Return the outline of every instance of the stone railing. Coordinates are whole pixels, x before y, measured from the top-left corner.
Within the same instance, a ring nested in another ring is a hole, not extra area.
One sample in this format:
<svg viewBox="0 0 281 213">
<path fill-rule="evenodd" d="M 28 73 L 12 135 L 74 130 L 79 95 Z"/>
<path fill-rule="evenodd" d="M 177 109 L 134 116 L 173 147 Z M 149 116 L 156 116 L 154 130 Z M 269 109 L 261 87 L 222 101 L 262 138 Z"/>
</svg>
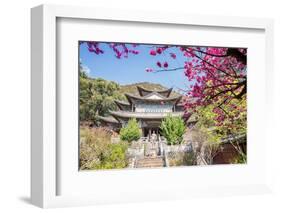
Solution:
<svg viewBox="0 0 281 213">
<path fill-rule="evenodd" d="M 169 162 L 168 157 L 167 153 L 168 154 L 166 150 L 167 150 L 167 143 L 165 138 L 164 137 L 160 137 L 159 144 L 160 151 L 160 155 L 162 156 L 164 161 L 164 165 L 165 167 L 169 167 Z"/>
<path fill-rule="evenodd" d="M 130 147 L 128 148 L 127 153 L 127 154 L 130 160 L 129 167 L 134 169 L 138 161 L 144 158 L 157 156 L 163 158 L 165 168 L 170 166 L 169 159 L 172 156 L 185 152 L 190 152 L 192 151 L 192 147 L 191 143 L 176 145 L 168 145 L 166 140 L 164 137 L 160 137 L 159 141 L 150 142 L 147 137 L 143 137 L 138 140 L 139 141 L 132 142 Z"/>
<path fill-rule="evenodd" d="M 180 153 L 183 153 L 192 152 L 193 149 L 191 141 L 190 143 L 186 143 L 178 145 L 168 145 L 166 141 L 166 139 L 161 137 L 159 142 L 160 144 L 160 152 L 162 157 L 163 155 L 164 164 L 165 162 L 165 167 L 169 167 L 170 165 L 169 161 L 169 157 L 172 156 L 176 155 Z"/>
<path fill-rule="evenodd" d="M 164 148 L 166 149 L 165 151 L 169 153 L 170 152 L 190 152 L 192 151 L 192 147 L 191 142 L 190 144 L 186 144 L 174 145 L 168 145 Z"/>
<path fill-rule="evenodd" d="M 136 142 L 132 142 L 131 146 L 128 148 L 127 152 L 129 157 L 135 157 L 140 158 L 144 156 L 144 144 L 142 143 Z"/>
<path fill-rule="evenodd" d="M 143 137 L 138 140 L 139 141 L 134 141 L 132 142 L 130 147 L 127 150 L 127 155 L 129 159 L 129 168 L 135 168 L 138 160 L 143 159 L 145 155 L 145 144 L 147 139 L 144 137 Z"/>
</svg>

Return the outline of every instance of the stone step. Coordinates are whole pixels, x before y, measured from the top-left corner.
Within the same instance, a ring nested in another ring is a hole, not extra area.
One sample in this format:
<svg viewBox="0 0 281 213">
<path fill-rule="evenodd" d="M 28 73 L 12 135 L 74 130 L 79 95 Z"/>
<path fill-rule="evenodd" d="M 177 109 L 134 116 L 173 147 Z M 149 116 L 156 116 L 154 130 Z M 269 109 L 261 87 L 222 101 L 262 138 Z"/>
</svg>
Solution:
<svg viewBox="0 0 281 213">
<path fill-rule="evenodd" d="M 138 160 L 137 164 L 137 168 L 143 168 L 147 167 L 145 168 L 158 167 L 162 167 L 164 166 L 164 162 L 162 158 L 158 157 L 154 157 L 152 158 L 146 158 L 139 160 Z"/>
<path fill-rule="evenodd" d="M 162 160 L 161 162 L 138 162 L 138 165 L 144 165 L 142 166 L 149 165 L 163 165 L 163 164 Z"/>
</svg>

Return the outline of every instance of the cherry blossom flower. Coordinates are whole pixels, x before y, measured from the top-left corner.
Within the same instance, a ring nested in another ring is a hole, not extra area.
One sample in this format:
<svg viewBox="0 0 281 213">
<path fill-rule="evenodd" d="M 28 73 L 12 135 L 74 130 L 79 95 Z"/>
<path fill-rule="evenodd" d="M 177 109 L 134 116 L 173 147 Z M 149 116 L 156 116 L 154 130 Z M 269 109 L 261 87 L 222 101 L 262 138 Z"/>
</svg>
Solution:
<svg viewBox="0 0 281 213">
<path fill-rule="evenodd" d="M 163 53 L 162 52 L 162 48 L 157 48 L 156 52 L 159 54 Z"/>
<path fill-rule="evenodd" d="M 151 68 L 146 68 L 146 70 L 145 68 L 146 72 L 153 72 L 153 69 Z"/>
<path fill-rule="evenodd" d="M 152 49 L 150 52 L 150 55 L 155 56 L 157 54 L 155 50 Z"/>
</svg>

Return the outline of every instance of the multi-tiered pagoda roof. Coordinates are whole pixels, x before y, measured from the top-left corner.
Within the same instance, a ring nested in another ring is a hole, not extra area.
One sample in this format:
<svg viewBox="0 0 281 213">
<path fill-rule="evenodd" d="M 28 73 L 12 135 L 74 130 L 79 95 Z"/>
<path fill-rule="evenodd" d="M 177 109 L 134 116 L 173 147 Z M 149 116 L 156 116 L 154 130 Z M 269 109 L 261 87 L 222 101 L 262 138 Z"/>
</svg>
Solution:
<svg viewBox="0 0 281 213">
<path fill-rule="evenodd" d="M 164 90 L 157 91 L 153 90 L 149 90 L 138 86 L 137 88 L 139 95 L 129 94 L 131 93 L 125 93 L 126 101 L 115 100 L 115 102 L 118 107 L 119 111 L 110 111 L 111 117 L 100 117 L 103 121 L 107 122 L 116 123 L 123 123 L 131 118 L 135 118 L 138 120 L 161 120 L 169 114 L 172 116 L 184 116 L 183 106 L 181 103 L 182 95 L 171 95 L 172 91 L 172 88 Z"/>
</svg>

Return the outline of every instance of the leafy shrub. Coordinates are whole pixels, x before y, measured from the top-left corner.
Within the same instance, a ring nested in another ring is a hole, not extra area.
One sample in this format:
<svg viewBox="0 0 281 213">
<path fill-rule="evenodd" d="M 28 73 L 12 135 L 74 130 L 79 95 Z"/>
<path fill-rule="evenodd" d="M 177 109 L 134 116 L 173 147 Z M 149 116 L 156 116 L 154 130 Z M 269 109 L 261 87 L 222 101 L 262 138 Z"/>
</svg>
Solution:
<svg viewBox="0 0 281 213">
<path fill-rule="evenodd" d="M 116 144 L 110 144 L 108 148 L 108 151 L 102 156 L 100 164 L 97 167 L 97 169 L 118 169 L 127 167 L 128 164 L 126 154 L 127 147 L 128 149 L 127 143 L 123 142 Z"/>
<path fill-rule="evenodd" d="M 126 127 L 121 128 L 120 132 L 120 136 L 121 140 L 128 141 L 128 142 L 132 142 L 132 141 L 140 139 L 141 135 L 140 129 L 136 119 L 134 117 L 132 120 L 131 118 L 126 126 Z"/>
<path fill-rule="evenodd" d="M 184 122 L 182 118 L 180 117 L 173 117 L 170 115 L 168 115 L 161 123 L 160 129 L 164 137 L 166 138 L 168 145 L 179 144 L 181 144 L 183 140 L 183 136 L 185 132 L 186 127 Z"/>
<path fill-rule="evenodd" d="M 80 170 L 103 169 L 110 169 L 125 168 L 128 164 L 126 156 L 127 144 L 124 142 L 113 144 L 111 142 L 111 133 L 102 128 L 95 128 L 91 129 L 87 128 L 81 128 L 80 133 L 80 138 L 81 142 L 80 147 Z"/>
</svg>

